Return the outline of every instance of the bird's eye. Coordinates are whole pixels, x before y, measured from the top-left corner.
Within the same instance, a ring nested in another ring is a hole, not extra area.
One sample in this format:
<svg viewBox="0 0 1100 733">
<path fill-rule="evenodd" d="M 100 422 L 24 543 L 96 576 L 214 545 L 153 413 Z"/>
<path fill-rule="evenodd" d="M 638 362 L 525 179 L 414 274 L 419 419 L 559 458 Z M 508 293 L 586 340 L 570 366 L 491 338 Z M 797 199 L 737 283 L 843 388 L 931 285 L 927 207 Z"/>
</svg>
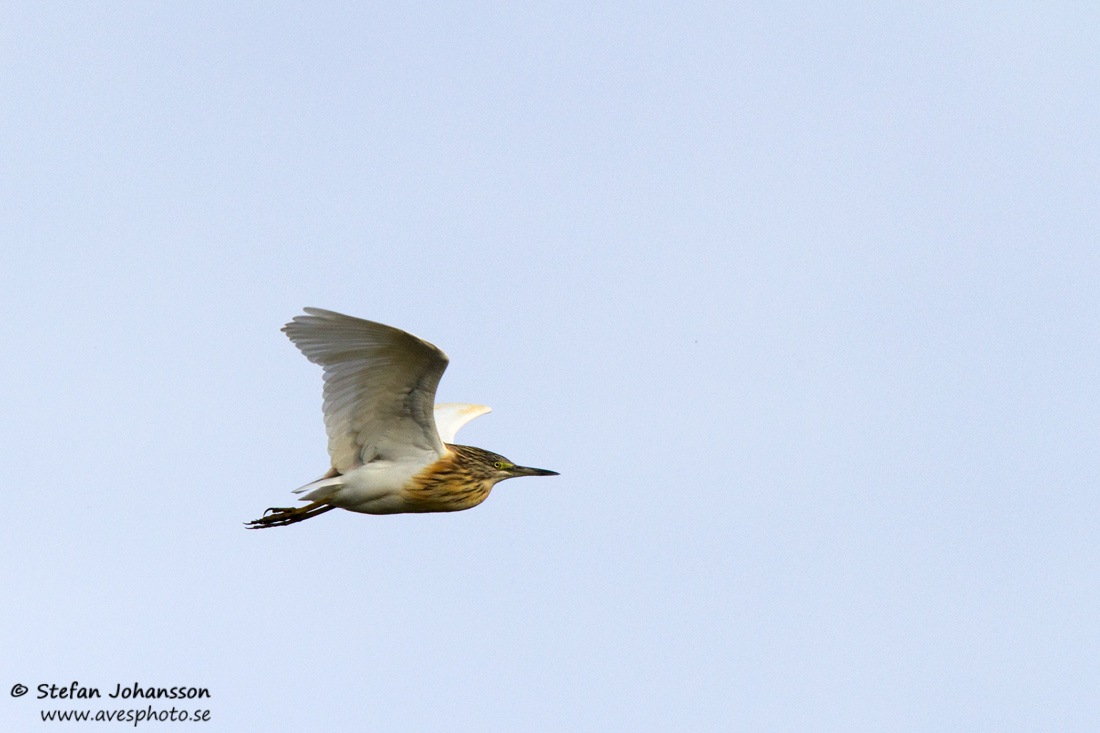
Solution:
<svg viewBox="0 0 1100 733">
<path fill-rule="evenodd" d="M 497 469 L 502 469 L 505 467 L 504 463 L 500 461 L 496 461 L 493 466 Z"/>
</svg>

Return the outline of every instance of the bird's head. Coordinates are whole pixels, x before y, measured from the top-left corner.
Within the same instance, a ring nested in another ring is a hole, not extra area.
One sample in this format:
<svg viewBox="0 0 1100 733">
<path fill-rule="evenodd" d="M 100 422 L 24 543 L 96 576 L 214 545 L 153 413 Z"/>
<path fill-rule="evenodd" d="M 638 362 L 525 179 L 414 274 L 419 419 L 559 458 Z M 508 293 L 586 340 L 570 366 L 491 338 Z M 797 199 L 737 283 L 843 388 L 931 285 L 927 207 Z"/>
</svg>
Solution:
<svg viewBox="0 0 1100 733">
<path fill-rule="evenodd" d="M 469 469 L 481 478 L 490 480 L 494 483 L 511 478 L 525 476 L 543 476 L 560 475 L 553 471 L 517 465 L 503 456 L 479 448 L 450 445 L 450 449 L 458 454 Z"/>
</svg>

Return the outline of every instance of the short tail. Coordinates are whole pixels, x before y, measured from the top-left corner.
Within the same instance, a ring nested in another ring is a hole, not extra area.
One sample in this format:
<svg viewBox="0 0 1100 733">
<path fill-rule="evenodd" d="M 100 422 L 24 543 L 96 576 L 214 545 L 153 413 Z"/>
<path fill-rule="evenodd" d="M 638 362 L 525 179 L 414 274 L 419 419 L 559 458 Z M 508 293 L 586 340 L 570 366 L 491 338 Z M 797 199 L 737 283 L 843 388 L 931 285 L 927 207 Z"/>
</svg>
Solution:
<svg viewBox="0 0 1100 733">
<path fill-rule="evenodd" d="M 293 490 L 293 493 L 298 494 L 307 493 L 300 500 L 316 502 L 326 500 L 343 487 L 343 476 L 334 467 L 322 478 Z"/>
<path fill-rule="evenodd" d="M 305 506 L 294 508 L 268 508 L 262 517 L 246 524 L 246 528 L 253 529 L 287 525 L 299 522 L 322 514 L 336 507 L 321 500 L 317 500 Z"/>
</svg>

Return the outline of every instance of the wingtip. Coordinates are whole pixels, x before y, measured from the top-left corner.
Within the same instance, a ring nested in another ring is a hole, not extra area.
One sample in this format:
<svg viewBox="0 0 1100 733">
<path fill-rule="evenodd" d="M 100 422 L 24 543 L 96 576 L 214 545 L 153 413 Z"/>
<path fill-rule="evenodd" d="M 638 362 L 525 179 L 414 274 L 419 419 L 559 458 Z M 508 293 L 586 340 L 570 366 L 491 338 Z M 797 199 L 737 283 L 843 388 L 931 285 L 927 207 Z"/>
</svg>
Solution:
<svg viewBox="0 0 1100 733">
<path fill-rule="evenodd" d="M 293 341 L 295 340 L 294 331 L 302 328 L 307 328 L 311 325 L 318 325 L 314 319 L 322 319 L 331 320 L 334 318 L 351 318 L 336 312 L 321 308 L 313 307 L 303 307 L 304 313 L 295 316 L 283 326 L 280 330 L 287 335 Z"/>
</svg>

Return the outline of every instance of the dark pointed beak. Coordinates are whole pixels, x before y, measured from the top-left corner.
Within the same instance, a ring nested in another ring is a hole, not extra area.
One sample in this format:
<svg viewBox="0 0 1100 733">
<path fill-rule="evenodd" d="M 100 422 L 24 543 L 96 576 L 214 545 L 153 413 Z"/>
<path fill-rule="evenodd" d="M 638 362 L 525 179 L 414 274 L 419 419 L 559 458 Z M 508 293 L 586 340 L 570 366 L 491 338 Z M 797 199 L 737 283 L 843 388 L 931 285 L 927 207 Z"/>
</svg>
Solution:
<svg viewBox="0 0 1100 733">
<path fill-rule="evenodd" d="M 516 466 L 510 470 L 515 477 L 524 476 L 549 476 L 560 475 L 558 472 L 542 469 L 528 467 Z"/>
</svg>

